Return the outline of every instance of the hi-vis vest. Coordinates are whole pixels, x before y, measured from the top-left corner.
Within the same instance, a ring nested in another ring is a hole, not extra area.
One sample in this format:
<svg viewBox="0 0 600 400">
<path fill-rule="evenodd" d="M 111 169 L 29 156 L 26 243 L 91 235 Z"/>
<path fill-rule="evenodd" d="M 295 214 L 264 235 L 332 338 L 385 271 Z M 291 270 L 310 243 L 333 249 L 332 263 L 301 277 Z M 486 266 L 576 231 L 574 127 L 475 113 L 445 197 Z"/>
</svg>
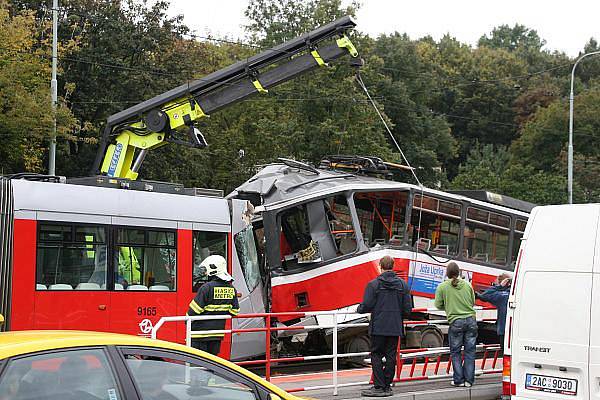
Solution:
<svg viewBox="0 0 600 400">
<path fill-rule="evenodd" d="M 236 291 L 230 282 L 226 282 L 216 278 L 202 285 L 194 299 L 190 302 L 187 314 L 191 316 L 200 315 L 237 315 L 239 312 L 239 304 Z M 225 324 L 225 319 L 221 320 L 214 320 L 194 321 L 192 324 L 192 331 L 224 330 Z M 207 340 L 223 338 L 224 334 L 214 333 L 212 334 L 194 333 L 191 338 L 203 338 Z"/>
</svg>

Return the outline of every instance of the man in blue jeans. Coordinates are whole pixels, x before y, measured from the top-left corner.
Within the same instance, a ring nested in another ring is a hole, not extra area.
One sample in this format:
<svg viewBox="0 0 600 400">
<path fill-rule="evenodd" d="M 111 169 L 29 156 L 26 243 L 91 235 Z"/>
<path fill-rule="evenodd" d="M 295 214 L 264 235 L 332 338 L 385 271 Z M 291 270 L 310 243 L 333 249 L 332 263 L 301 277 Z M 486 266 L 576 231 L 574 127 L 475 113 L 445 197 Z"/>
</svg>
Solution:
<svg viewBox="0 0 600 400">
<path fill-rule="evenodd" d="M 460 269 L 456 263 L 450 262 L 447 266 L 446 276 L 449 278 L 437 287 L 435 297 L 435 307 L 446 312 L 447 318 L 450 325 L 448 335 L 453 371 L 452 386 L 472 386 L 474 382 L 476 342 L 478 329 L 474 311 L 475 295 L 473 289 L 469 283 L 460 278 Z M 460 351 L 464 345 L 464 360 Z"/>
</svg>

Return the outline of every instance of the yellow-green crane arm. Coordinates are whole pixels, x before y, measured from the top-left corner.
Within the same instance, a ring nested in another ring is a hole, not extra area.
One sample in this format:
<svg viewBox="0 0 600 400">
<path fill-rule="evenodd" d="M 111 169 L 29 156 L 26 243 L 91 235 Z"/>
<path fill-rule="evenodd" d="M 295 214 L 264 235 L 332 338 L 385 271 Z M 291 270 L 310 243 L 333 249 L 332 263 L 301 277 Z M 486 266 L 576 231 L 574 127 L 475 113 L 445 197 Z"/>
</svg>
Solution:
<svg viewBox="0 0 600 400">
<path fill-rule="evenodd" d="M 329 24 L 213 73 L 205 77 L 183 85 L 108 117 L 92 172 L 101 173 L 114 177 L 135 180 L 147 151 L 172 143 L 176 143 L 198 148 L 203 148 L 208 144 L 194 123 L 200 119 L 257 93 L 267 93 L 269 89 L 313 69 L 326 66 L 328 62 L 348 54 L 356 58 L 359 52 L 345 34 L 356 26 L 351 17 L 343 17 Z M 333 42 L 325 45 L 326 40 Z"/>
</svg>

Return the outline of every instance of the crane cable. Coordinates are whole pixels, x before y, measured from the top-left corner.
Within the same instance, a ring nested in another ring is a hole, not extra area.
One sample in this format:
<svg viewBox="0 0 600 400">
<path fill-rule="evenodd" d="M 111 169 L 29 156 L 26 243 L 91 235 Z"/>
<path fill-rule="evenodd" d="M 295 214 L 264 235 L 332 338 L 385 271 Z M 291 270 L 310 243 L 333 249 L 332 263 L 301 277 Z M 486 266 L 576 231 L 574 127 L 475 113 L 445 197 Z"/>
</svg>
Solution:
<svg viewBox="0 0 600 400">
<path fill-rule="evenodd" d="M 413 252 L 413 267 L 411 268 L 409 263 L 409 271 L 408 278 L 409 290 L 412 290 L 412 285 L 414 281 L 414 276 L 416 269 L 417 256 L 419 252 L 419 245 L 421 237 L 421 228 L 423 204 L 424 192 L 424 187 L 423 185 L 417 176 L 414 169 L 411 165 L 393 134 L 386 121 L 369 92 L 360 74 L 360 71 L 357 70 L 356 75 L 356 80 L 365 93 L 371 104 L 375 110 L 383 124 L 386 130 L 407 166 L 409 167 L 413 176 L 419 187 L 420 193 L 419 213 L 417 231 L 417 240 L 416 240 Z M 437 262 L 441 261 L 434 257 L 427 251 L 422 252 L 432 258 Z M 449 259 L 443 262 L 449 262 Z"/>
</svg>

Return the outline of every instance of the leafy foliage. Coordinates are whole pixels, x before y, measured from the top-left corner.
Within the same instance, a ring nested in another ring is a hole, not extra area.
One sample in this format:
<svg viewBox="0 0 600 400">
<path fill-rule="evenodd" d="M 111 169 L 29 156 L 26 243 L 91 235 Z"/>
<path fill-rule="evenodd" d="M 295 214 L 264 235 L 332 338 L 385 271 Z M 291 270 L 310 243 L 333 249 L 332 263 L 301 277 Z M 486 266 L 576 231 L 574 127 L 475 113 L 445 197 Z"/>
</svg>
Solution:
<svg viewBox="0 0 600 400">
<path fill-rule="evenodd" d="M 45 48 L 38 47 L 36 37 L 38 27 L 32 12 L 24 11 L 10 16 L 7 2 L 0 0 L 0 64 L 0 172 L 5 174 L 26 171 L 44 172 L 44 158 L 48 141 L 52 132 L 53 120 L 53 112 L 49 87 L 50 76 L 49 55 Z M 61 135 L 66 135 L 75 123 L 72 113 L 61 102 L 57 108 L 57 132 Z"/>
</svg>

